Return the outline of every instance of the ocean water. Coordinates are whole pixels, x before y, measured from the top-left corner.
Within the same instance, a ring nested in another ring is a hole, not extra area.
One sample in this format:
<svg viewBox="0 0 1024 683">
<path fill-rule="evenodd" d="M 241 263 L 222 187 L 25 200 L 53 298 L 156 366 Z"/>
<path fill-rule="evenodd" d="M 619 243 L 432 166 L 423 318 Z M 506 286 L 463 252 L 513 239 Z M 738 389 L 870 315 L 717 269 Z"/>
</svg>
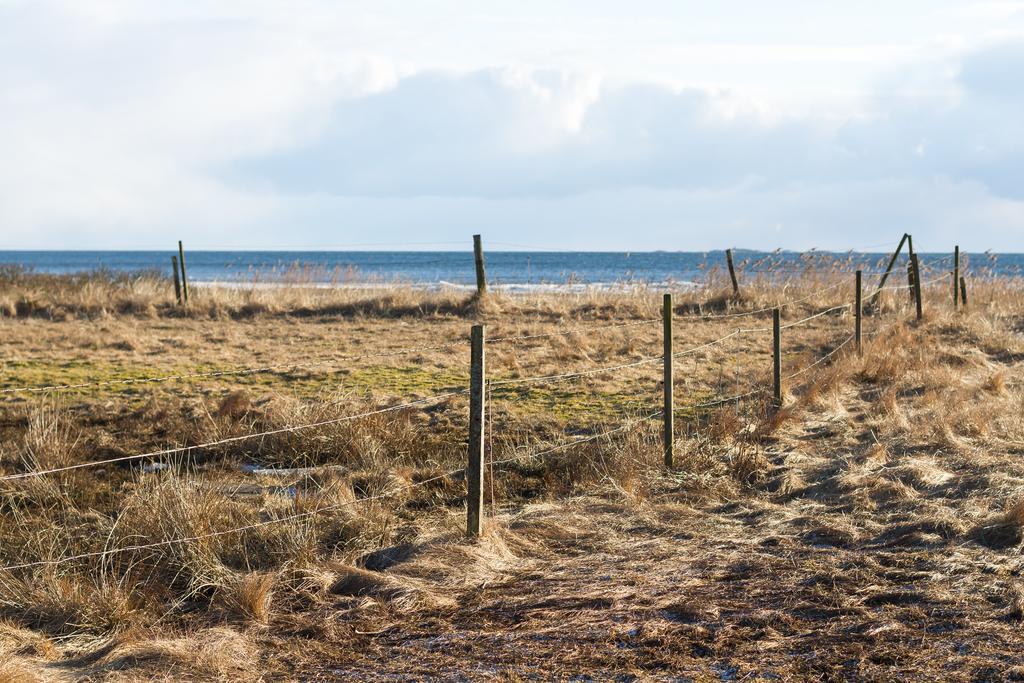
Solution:
<svg viewBox="0 0 1024 683">
<path fill-rule="evenodd" d="M 257 284 L 293 283 L 327 285 L 357 285 L 369 283 L 401 283 L 422 286 L 438 285 L 469 286 L 475 281 L 473 254 L 468 251 L 188 251 L 186 257 L 189 280 L 194 283 Z M 559 251 L 486 251 L 485 259 L 488 282 L 497 287 L 594 286 L 695 282 L 703 280 L 712 269 L 725 269 L 725 252 L 581 252 Z M 0 265 L 21 267 L 39 273 L 65 274 L 104 270 L 122 273 L 160 272 L 170 276 L 172 251 L 0 251 Z M 736 267 L 745 277 L 777 277 L 810 269 L 850 271 L 860 268 L 869 274 L 883 271 L 889 256 L 882 253 L 772 252 L 735 251 Z M 972 276 L 1019 275 L 1024 264 L 1024 254 L 963 254 L 964 272 Z M 952 269 L 952 254 L 919 254 L 925 272 L 940 272 Z M 901 255 L 900 268 L 905 269 L 905 260 Z"/>
</svg>

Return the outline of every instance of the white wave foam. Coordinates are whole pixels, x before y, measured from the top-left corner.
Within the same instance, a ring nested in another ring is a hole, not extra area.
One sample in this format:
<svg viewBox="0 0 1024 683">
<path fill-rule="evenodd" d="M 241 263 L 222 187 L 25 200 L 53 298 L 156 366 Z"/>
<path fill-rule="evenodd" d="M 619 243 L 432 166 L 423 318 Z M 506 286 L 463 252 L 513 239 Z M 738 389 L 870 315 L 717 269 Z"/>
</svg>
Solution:
<svg viewBox="0 0 1024 683">
<path fill-rule="evenodd" d="M 210 281 L 197 281 L 190 283 L 192 287 L 218 288 L 240 290 L 308 289 L 359 290 L 364 291 L 406 289 L 425 291 L 454 291 L 472 293 L 476 288 L 474 284 L 460 283 L 446 281 L 428 282 L 311 282 L 231 281 L 214 280 Z M 692 281 L 660 282 L 604 282 L 582 283 L 495 283 L 487 285 L 490 290 L 512 295 L 547 294 L 580 294 L 594 292 L 610 292 L 633 293 L 647 291 L 682 290 L 697 289 L 699 284 Z"/>
</svg>

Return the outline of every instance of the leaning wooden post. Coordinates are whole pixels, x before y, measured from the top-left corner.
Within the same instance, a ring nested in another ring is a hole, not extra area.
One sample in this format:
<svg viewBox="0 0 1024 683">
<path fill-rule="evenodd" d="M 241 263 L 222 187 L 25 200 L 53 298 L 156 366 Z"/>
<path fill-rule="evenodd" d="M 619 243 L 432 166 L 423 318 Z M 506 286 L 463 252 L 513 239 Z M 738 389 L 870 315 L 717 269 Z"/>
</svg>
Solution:
<svg viewBox="0 0 1024 683">
<path fill-rule="evenodd" d="M 173 281 L 176 299 L 178 305 L 182 305 L 182 295 L 179 271 L 178 260 L 177 256 L 172 255 L 171 258 L 172 263 Z"/>
<path fill-rule="evenodd" d="M 731 281 L 734 297 L 739 298 L 740 294 L 737 276 L 735 269 L 732 251 L 731 249 L 726 249 L 725 251 L 728 269 Z"/>
<path fill-rule="evenodd" d="M 481 235 L 473 235 L 474 253 L 477 288 L 477 293 L 482 296 L 486 291 L 486 280 L 483 253 L 481 239 Z"/>
<path fill-rule="evenodd" d="M 862 270 L 857 270 L 855 274 L 855 345 L 858 356 L 862 351 L 862 316 L 863 312 L 862 289 Z"/>
<path fill-rule="evenodd" d="M 467 478 L 467 535 L 474 537 L 480 536 L 482 531 L 484 463 L 484 429 L 485 393 L 484 389 L 485 377 L 485 325 L 473 325 L 471 335 L 470 404 Z"/>
<path fill-rule="evenodd" d="M 779 308 L 773 308 L 773 315 L 773 392 L 774 406 L 779 409 L 782 404 L 781 350 L 781 317 Z"/>
<path fill-rule="evenodd" d="M 921 283 L 919 261 L 917 254 L 914 254 L 911 260 L 913 268 L 913 274 L 915 285 L 914 289 L 916 310 L 916 319 L 920 322 L 923 318 L 922 289 Z"/>
<path fill-rule="evenodd" d="M 960 271 L 960 249 L 958 245 L 954 249 L 953 289 L 953 302 L 954 310 L 959 308 L 960 299 L 959 295 Z"/>
<path fill-rule="evenodd" d="M 961 301 L 964 308 L 966 309 L 968 305 L 967 291 L 966 286 L 966 281 L 964 276 L 960 276 L 959 281 Z"/>
<path fill-rule="evenodd" d="M 186 266 L 182 241 L 179 240 L 178 244 L 179 250 L 179 263 L 181 271 L 181 283 L 184 303 L 187 304 L 189 300 L 189 293 Z"/>
<path fill-rule="evenodd" d="M 904 244 L 910 236 L 905 232 L 899 243 L 890 260 L 885 272 L 883 274 L 878 286 L 869 303 L 873 303 L 880 295 L 890 274 L 894 267 Z"/>
<path fill-rule="evenodd" d="M 664 428 L 663 432 L 664 452 L 664 463 L 667 468 L 671 468 L 674 463 L 674 413 L 673 390 L 674 379 L 673 374 L 673 352 L 672 333 L 673 311 L 672 297 L 671 293 L 665 293 L 663 304 L 663 340 L 664 397 L 663 416 Z"/>
</svg>

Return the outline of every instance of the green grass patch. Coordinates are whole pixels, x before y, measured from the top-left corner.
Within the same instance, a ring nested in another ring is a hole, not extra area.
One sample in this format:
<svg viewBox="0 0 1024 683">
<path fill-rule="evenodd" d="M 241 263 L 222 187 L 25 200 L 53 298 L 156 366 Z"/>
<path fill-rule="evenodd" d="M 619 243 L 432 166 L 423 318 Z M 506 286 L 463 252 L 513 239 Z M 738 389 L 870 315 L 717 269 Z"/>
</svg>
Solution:
<svg viewBox="0 0 1024 683">
<path fill-rule="evenodd" d="M 155 393 L 220 393 L 235 389 L 246 389 L 257 392 L 285 392 L 309 399 L 325 390 L 377 395 L 418 397 L 468 388 L 468 374 L 420 365 L 382 365 L 354 368 L 300 369 L 217 376 L 194 377 L 189 375 L 238 370 L 237 366 L 221 366 L 210 364 L 159 367 L 83 361 L 55 363 L 42 361 L 16 361 L 7 364 L 0 378 L 0 388 L 88 384 L 60 392 L 78 399 L 103 400 L 119 397 L 140 400 Z M 614 390 L 596 389 L 591 382 L 566 381 L 544 384 L 500 385 L 490 390 L 490 399 L 511 414 L 527 414 L 541 411 L 563 420 L 578 419 L 582 414 L 607 416 L 645 413 L 661 407 L 661 398 L 653 381 L 647 386 L 618 384 Z M 687 406 L 715 399 L 713 393 L 676 394 L 676 414 L 681 420 L 707 414 L 712 408 L 695 409 Z M 168 381 L 121 384 L 115 382 L 169 376 L 183 376 Z M 25 392 L 6 395 L 10 399 L 31 399 L 45 394 Z"/>
</svg>

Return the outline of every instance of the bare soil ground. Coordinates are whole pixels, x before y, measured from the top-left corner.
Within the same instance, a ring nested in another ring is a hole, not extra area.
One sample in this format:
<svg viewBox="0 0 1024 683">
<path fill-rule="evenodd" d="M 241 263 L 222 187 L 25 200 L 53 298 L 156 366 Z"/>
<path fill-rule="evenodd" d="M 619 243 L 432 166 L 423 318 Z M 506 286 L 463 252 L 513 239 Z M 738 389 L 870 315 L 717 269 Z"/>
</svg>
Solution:
<svg viewBox="0 0 1024 683">
<path fill-rule="evenodd" d="M 663 470 L 658 420 L 540 456 L 531 454 L 641 418 L 660 408 L 660 364 L 646 364 L 564 381 L 495 386 L 491 392 L 487 532 L 476 542 L 463 537 L 466 400 L 460 395 L 421 407 L 180 454 L 0 482 L 0 565 L 32 565 L 0 572 L 0 680 L 1016 680 L 1023 677 L 1024 409 L 1021 298 L 1012 282 L 978 286 L 968 312 L 953 313 L 944 291 L 929 291 L 926 321 L 914 324 L 904 291 L 886 295 L 864 324 L 870 335 L 861 358 L 845 349 L 788 383 L 785 406 L 773 412 L 760 397 L 698 410 L 695 405 L 760 386 L 770 377 L 770 316 L 701 320 L 688 316 L 697 302 L 720 315 L 815 295 L 784 313 L 788 323 L 850 298 L 848 290 L 810 281 L 761 286 L 735 305 L 704 291 L 680 297 L 675 348 L 694 348 L 744 328 L 758 328 L 677 360 L 677 464 Z M 0 476 L 19 474 L 340 417 L 464 387 L 468 378 L 466 336 L 473 320 L 486 321 L 491 337 L 578 333 L 492 343 L 488 369 L 493 379 L 519 379 L 638 362 L 661 352 L 657 293 L 463 302 L 405 292 L 390 300 L 262 303 L 210 299 L 185 316 L 147 292 L 106 291 L 131 304 L 99 312 L 92 301 L 60 306 L 41 284 L 30 305 L 14 302 L 0 324 L 0 388 L 88 383 L 52 393 L 4 393 L 0 405 Z M 853 329 L 848 310 L 784 330 L 784 374 L 801 370 L 836 347 Z M 294 362 L 311 367 L 123 385 L 94 383 Z M 266 469 L 307 468 L 259 474 L 241 468 L 252 463 Z M 208 537 L 253 523 L 266 526 Z"/>
</svg>

